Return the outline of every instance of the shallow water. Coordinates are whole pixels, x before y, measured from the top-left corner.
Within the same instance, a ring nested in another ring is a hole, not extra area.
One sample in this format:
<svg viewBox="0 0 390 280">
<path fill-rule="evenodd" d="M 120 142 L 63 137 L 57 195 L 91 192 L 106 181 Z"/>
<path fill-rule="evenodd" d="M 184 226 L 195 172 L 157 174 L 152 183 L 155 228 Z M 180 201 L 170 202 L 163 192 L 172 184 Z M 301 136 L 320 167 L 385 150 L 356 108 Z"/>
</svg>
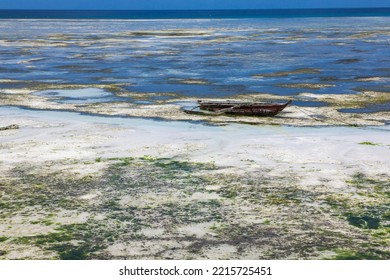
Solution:
<svg viewBox="0 0 390 280">
<path fill-rule="evenodd" d="M 384 111 L 389 111 L 390 109 L 390 102 L 385 102 L 387 103 L 379 104 L 372 104 L 364 108 L 350 108 L 340 109 L 339 111 L 343 113 L 374 113 Z"/>
<path fill-rule="evenodd" d="M 61 103 L 72 103 L 81 104 L 98 102 L 102 102 L 111 100 L 113 96 L 112 93 L 107 92 L 101 89 L 95 88 L 87 88 L 83 89 L 49 90 L 42 91 L 38 91 L 33 94 L 41 96 L 49 97 L 49 99 Z"/>
<path fill-rule="evenodd" d="M 199 98 L 210 97 L 226 97 L 246 93 L 269 93 L 283 96 L 293 96 L 302 92 L 325 93 L 356 93 L 367 88 L 387 90 L 390 74 L 388 50 L 390 46 L 390 17 L 354 18 L 314 18 L 202 19 L 158 20 L 0 20 L 0 59 L 2 63 L 0 70 L 0 79 L 17 80 L 7 84 L 0 83 L 0 87 L 21 87 L 20 81 L 30 81 L 54 84 L 103 85 L 120 84 L 125 90 L 144 93 L 156 93 L 173 92 L 180 95 Z M 112 101 L 109 96 L 97 102 Z"/>
</svg>

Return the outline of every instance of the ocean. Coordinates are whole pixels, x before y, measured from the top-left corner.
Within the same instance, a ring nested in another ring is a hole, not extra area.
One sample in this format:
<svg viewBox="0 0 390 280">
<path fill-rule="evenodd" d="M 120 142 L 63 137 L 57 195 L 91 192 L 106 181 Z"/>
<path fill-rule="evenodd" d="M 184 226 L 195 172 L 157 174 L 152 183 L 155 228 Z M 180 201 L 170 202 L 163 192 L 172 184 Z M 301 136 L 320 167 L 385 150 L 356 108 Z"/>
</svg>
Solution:
<svg viewBox="0 0 390 280">
<path fill-rule="evenodd" d="M 40 18 L 55 19 L 168 19 L 221 18 L 278 18 L 301 17 L 357 17 L 390 16 L 390 7 L 385 8 L 354 8 L 332 9 L 254 9 L 248 10 L 244 9 L 238 10 L 0 10 L 0 18 L 8 18 L 19 19 L 23 18 L 36 19 Z"/>
<path fill-rule="evenodd" d="M 43 91 L 57 84 L 59 88 L 83 86 L 95 87 L 99 85 L 119 86 L 124 90 L 145 96 L 142 104 L 152 104 L 181 97 L 200 98 L 227 98 L 245 94 L 265 94 L 285 98 L 307 92 L 315 94 L 354 94 L 369 90 L 389 92 L 390 70 L 390 8 L 377 9 L 284 10 L 184 11 L 37 11 L 0 11 L 0 89 L 28 88 L 33 85 Z M 76 101 L 72 93 L 56 101 L 64 103 Z M 301 106 L 323 106 L 320 102 L 301 101 Z M 101 102 L 119 101 L 117 97 L 103 96 Z M 97 102 L 94 94 L 90 102 Z"/>
</svg>

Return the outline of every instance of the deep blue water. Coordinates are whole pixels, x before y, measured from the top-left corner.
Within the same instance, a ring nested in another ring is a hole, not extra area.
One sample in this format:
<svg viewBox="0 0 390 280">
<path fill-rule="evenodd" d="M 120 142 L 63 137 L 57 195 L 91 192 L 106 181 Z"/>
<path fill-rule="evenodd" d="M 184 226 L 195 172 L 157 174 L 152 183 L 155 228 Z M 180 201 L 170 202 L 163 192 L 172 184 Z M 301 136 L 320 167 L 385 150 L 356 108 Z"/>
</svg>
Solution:
<svg viewBox="0 0 390 280">
<path fill-rule="evenodd" d="M 384 16 L 390 16 L 390 7 L 385 8 L 355 8 L 333 9 L 283 9 L 241 10 L 0 10 L 0 19 L 8 19 L 12 18 L 19 19 L 100 19 L 195 19 L 220 18 L 224 19 L 229 18 L 278 18 L 301 17 L 361 17 Z"/>
</svg>

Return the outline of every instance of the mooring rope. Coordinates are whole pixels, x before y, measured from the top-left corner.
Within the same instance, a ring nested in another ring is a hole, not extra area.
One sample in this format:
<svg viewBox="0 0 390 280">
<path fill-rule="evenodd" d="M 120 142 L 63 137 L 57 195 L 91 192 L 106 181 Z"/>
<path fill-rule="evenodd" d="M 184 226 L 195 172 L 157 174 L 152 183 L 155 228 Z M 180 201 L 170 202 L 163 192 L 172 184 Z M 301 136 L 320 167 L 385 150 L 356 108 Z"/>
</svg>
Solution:
<svg viewBox="0 0 390 280">
<path fill-rule="evenodd" d="M 382 129 L 378 127 L 374 127 L 360 126 L 357 124 L 352 124 L 339 119 L 339 118 L 330 117 L 325 115 L 324 116 L 325 118 L 339 122 L 345 125 L 358 128 L 358 129 L 371 130 L 389 131 L 390 133 L 390 130 L 386 129 Z M 321 121 L 320 122 L 332 124 L 329 121 L 322 119 L 317 118 L 307 113 L 308 112 L 313 114 L 317 114 L 316 113 L 305 108 L 305 110 L 295 105 L 294 107 L 309 117 L 317 121 Z"/>
<path fill-rule="evenodd" d="M 322 119 L 320 119 L 308 114 L 307 111 L 312 114 L 316 114 L 316 113 L 307 109 L 303 109 L 295 105 L 296 108 L 303 113 L 309 117 L 317 121 L 323 122 L 326 123 L 330 123 L 329 121 Z M 324 115 L 324 117 L 330 120 L 333 120 L 344 124 L 345 125 L 355 127 L 360 127 L 356 124 L 352 124 L 344 121 L 338 118 L 332 117 L 331 117 Z M 306 110 L 307 112 L 306 112 L 304 111 Z"/>
</svg>

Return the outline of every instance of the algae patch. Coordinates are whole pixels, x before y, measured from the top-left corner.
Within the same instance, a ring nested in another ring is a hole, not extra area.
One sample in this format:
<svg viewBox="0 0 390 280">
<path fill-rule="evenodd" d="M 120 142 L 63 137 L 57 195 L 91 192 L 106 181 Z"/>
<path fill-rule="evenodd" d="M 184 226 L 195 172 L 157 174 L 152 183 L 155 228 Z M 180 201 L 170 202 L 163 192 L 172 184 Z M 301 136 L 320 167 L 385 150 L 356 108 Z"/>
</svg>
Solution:
<svg viewBox="0 0 390 280">
<path fill-rule="evenodd" d="M 12 254 L 17 255 L 19 248 L 34 248 L 40 252 L 35 258 L 45 255 L 55 259 L 114 259 L 118 258 L 135 259 L 162 259 L 224 257 L 238 259 L 247 257 L 250 251 L 252 258 L 269 259 L 302 259 L 321 258 L 323 250 L 334 252 L 336 258 L 386 258 L 389 253 L 387 249 L 389 220 L 389 181 L 382 177 L 369 177 L 361 173 L 356 173 L 344 184 L 355 192 L 354 196 L 347 193 L 328 193 L 319 188 L 301 187 L 299 178 L 292 173 L 284 176 L 272 174 L 272 170 L 259 169 L 255 172 L 235 173 L 227 166 L 219 166 L 212 162 L 195 162 L 145 155 L 140 157 L 100 158 L 90 161 L 89 165 L 105 165 L 103 171 L 85 176 L 72 174 L 65 171 L 59 172 L 49 171 L 53 164 L 66 165 L 74 162 L 50 162 L 42 166 L 21 165 L 0 179 L 0 187 L 2 212 L 0 218 L 1 224 L 12 228 L 1 228 L 0 244 L 1 258 L 5 259 Z M 30 229 L 27 234 L 18 228 Z M 210 248 L 220 248 L 211 254 Z M 135 246 L 133 251 L 128 248 L 131 244 Z"/>
</svg>

